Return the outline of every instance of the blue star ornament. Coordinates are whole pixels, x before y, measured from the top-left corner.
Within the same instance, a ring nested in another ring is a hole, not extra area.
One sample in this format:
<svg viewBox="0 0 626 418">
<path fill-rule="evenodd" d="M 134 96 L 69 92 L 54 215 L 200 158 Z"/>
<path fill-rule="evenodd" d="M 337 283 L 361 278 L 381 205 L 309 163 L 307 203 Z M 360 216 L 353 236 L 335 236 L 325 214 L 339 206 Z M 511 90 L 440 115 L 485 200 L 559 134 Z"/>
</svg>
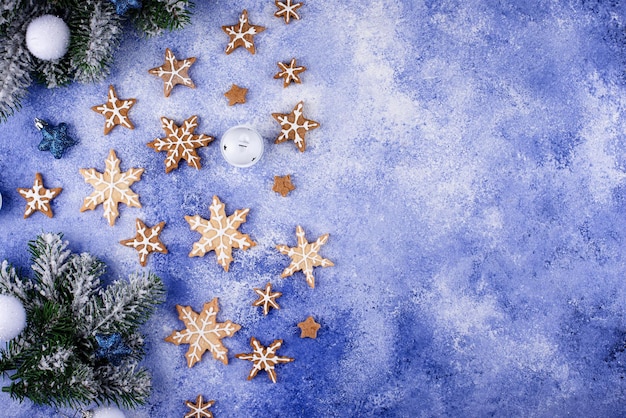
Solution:
<svg viewBox="0 0 626 418">
<path fill-rule="evenodd" d="M 37 148 L 42 151 L 50 151 L 55 159 L 60 159 L 68 148 L 79 142 L 67 135 L 67 124 L 61 122 L 58 126 L 53 126 L 40 119 L 35 119 L 35 125 L 40 131 L 42 135 L 42 139 Z"/>
<path fill-rule="evenodd" d="M 125 15 L 130 9 L 141 9 L 142 5 L 140 0 L 109 0 L 114 4 L 116 8 L 116 13 L 121 16 Z"/>
<path fill-rule="evenodd" d="M 111 363 L 115 364 L 119 363 L 122 358 L 132 354 L 133 350 L 124 344 L 121 334 L 117 333 L 109 335 L 98 334 L 95 336 L 98 347 L 96 350 L 95 355 L 97 359 L 104 359 Z"/>
</svg>

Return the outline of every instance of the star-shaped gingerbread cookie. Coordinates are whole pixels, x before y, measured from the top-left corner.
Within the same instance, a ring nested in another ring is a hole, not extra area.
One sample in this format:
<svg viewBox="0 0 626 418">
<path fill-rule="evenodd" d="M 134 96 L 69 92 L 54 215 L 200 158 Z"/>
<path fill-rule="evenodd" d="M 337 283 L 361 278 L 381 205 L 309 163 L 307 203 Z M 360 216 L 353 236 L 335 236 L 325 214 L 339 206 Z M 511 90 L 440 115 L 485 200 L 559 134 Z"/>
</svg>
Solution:
<svg viewBox="0 0 626 418">
<path fill-rule="evenodd" d="M 263 311 L 264 315 L 268 315 L 270 308 L 279 309 L 281 308 L 276 301 L 278 297 L 282 296 L 282 292 L 272 292 L 272 287 L 271 283 L 267 283 L 264 289 L 258 288 L 254 288 L 255 293 L 260 297 L 257 300 L 253 302 L 253 306 L 263 307 Z"/>
<path fill-rule="evenodd" d="M 46 189 L 43 184 L 42 176 L 40 173 L 36 173 L 33 187 L 29 189 L 25 188 L 18 188 L 17 191 L 27 202 L 24 217 L 25 219 L 37 211 L 44 213 L 48 217 L 53 218 L 53 213 L 50 205 L 51 201 L 64 189 L 58 188 Z"/>
<path fill-rule="evenodd" d="M 246 95 L 249 89 L 240 87 L 233 83 L 231 87 L 224 95 L 229 101 L 228 106 L 232 106 L 238 103 L 242 104 L 246 103 Z"/>
<path fill-rule="evenodd" d="M 185 401 L 185 405 L 190 409 L 184 417 L 185 418 L 214 418 L 213 413 L 209 410 L 215 403 L 214 399 L 203 403 L 203 395 L 198 395 L 195 403 L 189 401 Z"/>
<path fill-rule="evenodd" d="M 297 20 L 301 19 L 296 10 L 301 7 L 304 3 L 293 3 L 292 0 L 287 0 L 283 1 L 275 0 L 275 5 L 279 10 L 274 13 L 274 16 L 280 18 L 280 17 L 284 18 L 285 23 L 289 25 L 291 17 Z"/>
<path fill-rule="evenodd" d="M 157 252 L 167 254 L 168 250 L 159 238 L 159 236 L 165 226 L 165 222 L 161 222 L 152 227 L 147 227 L 144 222 L 139 219 L 136 219 L 136 236 L 133 238 L 120 241 L 121 244 L 128 247 L 136 249 L 139 254 L 139 260 L 142 267 L 146 267 L 148 255 L 153 252 Z"/>
<path fill-rule="evenodd" d="M 164 85 L 164 96 L 168 98 L 175 85 L 180 84 L 192 88 L 196 88 L 188 72 L 192 64 L 196 61 L 195 57 L 185 59 L 181 60 L 177 60 L 172 52 L 169 48 L 166 48 L 165 59 L 165 63 L 162 65 L 148 70 L 149 73 L 163 79 Z"/>
<path fill-rule="evenodd" d="M 317 333 L 321 326 L 320 324 L 316 322 L 312 316 L 309 316 L 306 320 L 297 324 L 297 326 L 301 329 L 301 333 L 300 338 L 310 338 L 314 339 L 317 337 Z"/>
<path fill-rule="evenodd" d="M 280 194 L 285 197 L 290 193 L 288 192 L 295 190 L 295 186 L 291 180 L 291 175 L 287 174 L 289 175 L 283 176 L 274 176 L 274 182 L 272 190 Z"/>
<path fill-rule="evenodd" d="M 281 62 L 277 63 L 280 70 L 277 74 L 274 75 L 274 79 L 278 79 L 283 78 L 283 87 L 285 88 L 290 85 L 291 81 L 299 84 L 302 82 L 299 74 L 307 70 L 305 66 L 296 66 L 296 58 L 293 58 L 289 64 Z"/>
<path fill-rule="evenodd" d="M 275 144 L 281 143 L 290 140 L 294 142 L 300 152 L 304 152 L 306 148 L 305 134 L 309 131 L 317 128 L 321 125 L 315 121 L 307 119 L 303 116 L 303 103 L 301 100 L 294 108 L 291 113 L 288 114 L 272 113 L 272 117 L 281 125 L 281 131 L 275 142 Z"/>
<path fill-rule="evenodd" d="M 229 54 L 239 47 L 243 47 L 252 54 L 255 54 L 256 50 L 254 42 L 254 35 L 255 35 L 264 31 L 265 27 L 250 24 L 247 10 L 244 10 L 239 18 L 239 22 L 235 25 L 229 26 L 222 26 L 223 31 L 230 37 L 230 39 L 225 50 L 226 54 Z"/>
<path fill-rule="evenodd" d="M 108 98 L 106 103 L 97 106 L 93 106 L 92 110 L 103 115 L 106 119 L 104 129 L 104 134 L 107 135 L 115 126 L 120 125 L 129 129 L 134 129 L 134 125 L 128 116 L 128 112 L 136 102 L 136 99 L 130 99 L 120 100 L 117 95 L 113 85 L 109 85 Z"/>
</svg>

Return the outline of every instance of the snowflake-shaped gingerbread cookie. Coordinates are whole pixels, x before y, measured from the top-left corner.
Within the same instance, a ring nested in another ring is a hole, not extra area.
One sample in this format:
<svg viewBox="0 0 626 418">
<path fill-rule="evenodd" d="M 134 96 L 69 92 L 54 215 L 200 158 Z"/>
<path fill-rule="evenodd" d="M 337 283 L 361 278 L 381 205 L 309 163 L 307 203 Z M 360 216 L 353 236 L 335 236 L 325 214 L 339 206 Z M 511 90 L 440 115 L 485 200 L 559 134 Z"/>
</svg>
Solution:
<svg viewBox="0 0 626 418">
<path fill-rule="evenodd" d="M 304 105 L 301 100 L 294 108 L 291 113 L 288 114 L 272 113 L 272 117 L 281 125 L 281 131 L 278 137 L 275 141 L 276 144 L 291 140 L 294 142 L 300 152 L 304 152 L 306 148 L 305 134 L 309 131 L 317 128 L 321 125 L 315 121 L 307 119 L 303 115 L 303 109 Z"/>
<path fill-rule="evenodd" d="M 177 168 L 181 159 L 186 160 L 189 166 L 199 169 L 201 168 L 200 158 L 197 153 L 196 149 L 206 146 L 214 140 L 214 137 L 203 134 L 193 134 L 198 125 L 198 118 L 194 115 L 184 121 L 180 127 L 175 124 L 173 120 L 163 117 L 161 119 L 162 127 L 167 136 L 164 138 L 157 138 L 147 144 L 151 148 L 158 152 L 167 151 L 167 156 L 165 160 L 165 171 L 168 173 Z"/>
<path fill-rule="evenodd" d="M 111 150 L 105 162 L 106 167 L 104 173 L 100 173 L 93 168 L 87 169 L 79 169 L 80 173 L 84 178 L 85 182 L 93 186 L 94 190 L 90 196 L 86 197 L 80 211 L 92 210 L 102 203 L 104 211 L 103 215 L 112 227 L 115 223 L 115 219 L 119 216 L 118 204 L 123 203 L 131 207 L 141 207 L 139 200 L 139 196 L 129 186 L 140 180 L 144 170 L 143 168 L 132 168 L 125 172 L 121 172 L 120 167 L 120 162 L 114 150 Z"/>
<path fill-rule="evenodd" d="M 196 87 L 188 73 L 191 66 L 197 59 L 194 57 L 181 60 L 177 60 L 175 56 L 169 48 L 166 48 L 165 61 L 163 65 L 148 70 L 149 73 L 163 79 L 164 85 L 164 96 L 169 97 L 174 86 L 180 84 L 192 88 Z"/>
<path fill-rule="evenodd" d="M 239 47 L 243 47 L 252 54 L 255 54 L 256 50 L 254 42 L 254 35 L 262 32 L 266 29 L 264 27 L 250 24 L 247 10 L 243 10 L 239 20 L 238 24 L 230 26 L 222 26 L 223 31 L 230 37 L 230 39 L 225 50 L 226 54 L 229 54 Z"/>
<path fill-rule="evenodd" d="M 235 357 L 239 359 L 251 361 L 253 363 L 253 367 L 248 376 L 247 380 L 250 380 L 255 377 L 260 370 L 265 370 L 269 377 L 273 383 L 277 382 L 275 367 L 277 364 L 293 362 L 294 358 L 278 356 L 275 354 L 281 346 L 283 341 L 281 340 L 274 340 L 270 346 L 266 347 L 261 344 L 256 338 L 252 337 L 250 343 L 253 349 L 253 353 L 246 353 L 236 354 Z"/>
<path fill-rule="evenodd" d="M 190 306 L 176 306 L 179 314 L 179 319 L 184 322 L 186 329 L 179 331 L 175 331 L 164 340 L 176 345 L 189 344 L 189 348 L 186 354 L 187 363 L 189 368 L 193 367 L 196 363 L 200 361 L 204 353 L 209 350 L 215 359 L 220 361 L 224 364 L 228 364 L 228 349 L 224 347 L 221 340 L 226 337 L 231 337 L 240 329 L 240 325 L 236 324 L 229 320 L 223 323 L 217 322 L 216 316 L 219 311 L 218 298 L 215 298 L 209 302 L 204 304 L 202 311 L 199 313 L 194 312 Z"/>
<path fill-rule="evenodd" d="M 306 238 L 303 228 L 298 225 L 296 229 L 297 243 L 297 247 L 290 247 L 286 245 L 279 245 L 276 247 L 282 254 L 290 256 L 292 260 L 289 266 L 282 272 L 281 277 L 284 278 L 293 275 L 296 271 L 301 271 L 305 274 L 306 280 L 311 288 L 315 288 L 315 279 L 313 275 L 313 268 L 318 266 L 325 267 L 334 266 L 333 262 L 320 256 L 318 253 L 320 249 L 328 240 L 329 234 L 325 234 L 320 237 L 313 243 L 309 243 Z"/>
<path fill-rule="evenodd" d="M 211 214 L 210 220 L 204 219 L 198 215 L 184 217 L 189 224 L 191 229 L 202 234 L 201 239 L 193 244 L 192 250 L 189 255 L 191 257 L 200 257 L 211 251 L 215 251 L 217 258 L 217 262 L 223 267 L 225 271 L 229 271 L 229 266 L 233 259 L 232 254 L 232 249 L 235 248 L 246 250 L 257 244 L 252 240 L 248 234 L 242 234 L 238 229 L 241 224 L 245 222 L 250 209 L 249 208 L 237 210 L 230 216 L 226 216 L 225 211 L 225 206 L 216 195 L 214 197 L 209 209 Z"/>
<path fill-rule="evenodd" d="M 107 135 L 115 126 L 120 125 L 130 129 L 135 129 L 133 124 L 128 116 L 128 112 L 136 102 L 136 99 L 131 99 L 121 100 L 118 98 L 113 85 L 109 85 L 108 98 L 106 103 L 97 106 L 93 106 L 92 110 L 103 115 L 106 119 L 104 129 L 104 134 Z"/>
</svg>

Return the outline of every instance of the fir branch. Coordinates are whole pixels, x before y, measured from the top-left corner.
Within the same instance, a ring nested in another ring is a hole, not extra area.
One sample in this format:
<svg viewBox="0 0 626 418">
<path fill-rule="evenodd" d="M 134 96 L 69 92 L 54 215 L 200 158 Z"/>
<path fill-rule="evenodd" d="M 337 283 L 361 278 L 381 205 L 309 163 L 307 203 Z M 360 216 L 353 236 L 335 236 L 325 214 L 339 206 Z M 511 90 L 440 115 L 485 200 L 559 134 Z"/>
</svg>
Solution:
<svg viewBox="0 0 626 418">
<path fill-rule="evenodd" d="M 83 83 L 103 80 L 108 75 L 113 58 L 113 52 L 119 42 L 122 32 L 122 20 L 116 13 L 112 3 L 95 0 L 87 0 L 80 3 L 80 9 L 76 10 L 73 16 L 68 23 L 72 35 L 70 45 L 71 66 L 75 72 L 74 80 Z"/>
<path fill-rule="evenodd" d="M 62 235 L 52 234 L 48 234 L 39 235 L 36 240 L 29 243 L 29 248 L 32 258 L 33 263 L 32 268 L 35 274 L 37 280 L 34 284 L 35 289 L 45 298 L 52 300 L 58 301 L 60 297 L 61 286 L 58 280 L 68 267 L 67 260 L 71 252 L 67 249 L 67 242 L 62 242 Z"/>
<path fill-rule="evenodd" d="M 88 253 L 84 253 L 79 255 L 71 255 L 69 262 L 66 277 L 71 297 L 71 307 L 73 315 L 79 318 L 86 317 L 89 301 L 96 293 L 100 285 L 100 278 L 105 271 L 105 265 L 100 261 Z M 86 323 L 80 327 L 84 335 L 88 335 L 91 331 Z"/>
<path fill-rule="evenodd" d="M 144 368 L 139 368 L 138 363 L 134 362 L 130 362 L 119 366 L 109 364 L 103 367 L 96 369 L 96 378 L 101 384 L 97 401 L 103 404 L 113 402 L 122 407 L 129 408 L 146 403 L 151 390 L 151 377 L 148 371 Z"/>
<path fill-rule="evenodd" d="M 133 331 L 147 320 L 154 310 L 156 305 L 162 302 L 165 292 L 162 282 L 155 274 L 133 274 L 128 281 L 119 280 L 100 292 L 99 297 L 92 300 L 90 310 L 93 316 L 93 323 L 90 328 L 93 335 L 99 334 L 112 334 L 118 332 L 124 334 L 128 334 Z"/>
<path fill-rule="evenodd" d="M 138 11 L 134 20 L 135 25 L 138 30 L 147 37 L 151 37 L 159 35 L 166 30 L 172 31 L 181 29 L 190 23 L 191 17 L 191 10 L 195 5 L 188 0 L 144 0 L 142 9 Z"/>
<path fill-rule="evenodd" d="M 6 350 L 0 350 L 0 373 L 11 380 L 11 385 L 1 388 L 13 398 L 21 401 L 27 398 L 37 404 L 70 407 L 92 404 L 114 403 L 128 407 L 133 407 L 146 401 L 150 391 L 150 376 L 145 369 L 139 368 L 138 363 L 143 357 L 143 337 L 137 331 L 140 324 L 146 321 L 165 294 L 161 280 L 153 274 L 132 275 L 128 281 L 117 281 L 106 289 L 101 289 L 99 277 L 104 273 L 104 264 L 89 254 L 71 254 L 60 234 L 43 234 L 29 244 L 36 277 L 33 281 L 22 280 L 8 262 L 0 264 L 0 292 L 21 296 L 27 313 L 27 325 L 23 332 L 8 343 Z M 98 354 L 99 345 L 94 333 L 120 333 L 123 343 L 131 352 L 122 357 L 119 364 L 113 359 Z"/>
<path fill-rule="evenodd" d="M 59 87 L 67 85 L 72 81 L 69 68 L 70 64 L 68 59 L 60 59 L 62 60 L 48 61 L 37 60 L 35 67 L 35 75 L 36 81 L 46 85 L 46 87 L 51 88 Z"/>
<path fill-rule="evenodd" d="M 15 269 L 9 265 L 8 261 L 4 260 L 0 265 L 0 294 L 10 294 L 18 298 L 25 305 L 29 299 L 29 293 L 33 288 L 30 281 L 22 281 L 17 274 Z"/>
</svg>

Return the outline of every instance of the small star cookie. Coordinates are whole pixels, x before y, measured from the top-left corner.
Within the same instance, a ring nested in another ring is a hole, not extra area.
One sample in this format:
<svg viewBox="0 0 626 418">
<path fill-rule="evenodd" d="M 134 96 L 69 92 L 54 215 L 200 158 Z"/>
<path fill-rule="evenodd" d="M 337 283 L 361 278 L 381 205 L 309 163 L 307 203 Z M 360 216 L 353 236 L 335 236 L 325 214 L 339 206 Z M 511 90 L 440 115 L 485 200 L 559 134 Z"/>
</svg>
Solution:
<svg viewBox="0 0 626 418">
<path fill-rule="evenodd" d="M 205 403 L 204 404 L 202 395 L 198 395 L 195 403 L 189 401 L 185 401 L 185 405 L 191 410 L 186 414 L 185 414 L 184 418 L 212 418 L 214 417 L 213 413 L 209 410 L 215 403 L 214 399 Z"/>
<path fill-rule="evenodd" d="M 27 202 L 24 215 L 24 219 L 28 218 L 32 214 L 37 211 L 41 212 L 52 219 L 53 213 L 50 205 L 51 201 L 64 189 L 58 188 L 46 189 L 43 184 L 42 176 L 40 173 L 36 173 L 33 187 L 29 189 L 25 188 L 18 188 L 17 191 Z"/>
<path fill-rule="evenodd" d="M 275 142 L 275 144 L 281 143 L 290 140 L 294 141 L 295 144 L 300 152 L 304 152 L 306 148 L 305 134 L 309 131 L 317 128 L 321 125 L 318 122 L 304 118 L 303 113 L 303 103 L 301 100 L 294 108 L 291 113 L 288 114 L 272 113 L 272 117 L 281 125 L 282 130 Z"/>
<path fill-rule="evenodd" d="M 325 234 L 312 243 L 310 243 L 306 240 L 304 230 L 298 225 L 296 229 L 297 243 L 297 247 L 289 247 L 285 245 L 277 245 L 276 247 L 282 254 L 287 255 L 292 259 L 291 264 L 281 273 L 281 278 L 287 277 L 298 271 L 302 271 L 305 275 L 307 282 L 311 288 L 315 288 L 315 279 L 313 275 L 313 268 L 318 266 L 325 267 L 334 266 L 333 262 L 320 256 L 318 252 L 321 246 L 327 242 L 329 234 Z"/>
<path fill-rule="evenodd" d="M 261 344 L 256 338 L 252 337 L 249 344 L 253 347 L 253 353 L 246 353 L 236 354 L 235 357 L 239 359 L 251 361 L 253 363 L 253 367 L 248 376 L 247 380 L 250 380 L 255 377 L 260 370 L 265 370 L 274 384 L 277 380 L 276 378 L 275 367 L 277 364 L 284 363 L 293 362 L 295 358 L 277 356 L 276 353 L 282 344 L 283 340 L 274 340 L 270 346 L 266 347 Z"/>
<path fill-rule="evenodd" d="M 296 83 L 301 84 L 302 82 L 300 78 L 299 74 L 307 70 L 307 68 L 303 66 L 296 66 L 296 58 L 293 58 L 289 64 L 281 62 L 278 62 L 277 64 L 280 70 L 273 78 L 278 79 L 283 78 L 283 87 L 285 88 L 290 85 L 292 81 Z"/>
<path fill-rule="evenodd" d="M 238 103 L 242 104 L 246 103 L 246 95 L 249 89 L 240 87 L 233 83 L 231 87 L 224 95 L 229 101 L 228 106 L 232 106 Z"/>
<path fill-rule="evenodd" d="M 312 316 L 309 316 L 306 320 L 297 324 L 297 326 L 301 329 L 301 333 L 300 338 L 310 338 L 314 339 L 317 337 L 317 333 L 321 326 L 321 325 L 314 320 Z"/>
<path fill-rule="evenodd" d="M 281 307 L 277 304 L 276 299 L 281 296 L 282 296 L 282 292 L 272 292 L 272 287 L 271 283 L 266 283 L 265 289 L 253 288 L 259 297 L 256 301 L 253 302 L 253 306 L 263 307 L 263 311 L 264 315 L 268 315 L 270 308 L 279 309 Z"/>
<path fill-rule="evenodd" d="M 238 24 L 230 26 L 222 26 L 223 31 L 230 37 L 229 43 L 227 45 L 225 52 L 229 54 L 239 47 L 243 47 L 254 55 L 256 51 L 253 36 L 264 31 L 265 27 L 253 25 L 249 23 L 247 10 L 244 9 L 239 19 Z"/>
<path fill-rule="evenodd" d="M 290 23 L 290 18 L 292 17 L 299 21 L 300 17 L 296 11 L 299 8 L 304 4 L 302 3 L 292 3 L 292 0 L 288 0 L 284 1 L 275 0 L 275 4 L 279 11 L 275 12 L 274 16 L 280 18 L 280 17 L 284 18 L 285 23 L 288 24 Z"/>
<path fill-rule="evenodd" d="M 287 175 L 285 176 L 274 176 L 274 182 L 272 190 L 280 194 L 285 197 L 290 193 L 288 192 L 295 190 L 296 187 L 293 184 L 291 180 L 291 175 Z"/>
<path fill-rule="evenodd" d="M 149 73 L 163 79 L 164 85 L 164 93 L 165 97 L 169 97 L 174 86 L 180 84 L 192 88 L 196 88 L 192 80 L 188 74 L 188 71 L 193 63 L 196 61 L 196 57 L 189 58 L 182 60 L 177 60 L 172 52 L 169 48 L 166 48 L 165 59 L 165 63 L 162 65 L 148 70 Z"/>
<path fill-rule="evenodd" d="M 136 219 L 136 228 L 137 232 L 135 237 L 133 238 L 120 241 L 121 244 L 128 247 L 136 249 L 139 254 L 139 260 L 142 267 L 146 267 L 148 255 L 153 252 L 157 252 L 167 254 L 168 251 L 164 244 L 160 241 L 159 236 L 165 226 L 165 222 L 161 222 L 152 227 L 147 227 L 144 222 L 139 219 Z"/>
<path fill-rule="evenodd" d="M 132 99 L 120 100 L 117 96 L 113 85 L 109 85 L 108 98 L 106 103 L 97 106 L 93 106 L 91 109 L 98 113 L 102 114 L 105 118 L 104 134 L 107 135 L 115 126 L 120 125 L 129 129 L 134 129 L 134 126 L 128 116 L 128 112 L 136 102 L 136 99 Z"/>
</svg>

